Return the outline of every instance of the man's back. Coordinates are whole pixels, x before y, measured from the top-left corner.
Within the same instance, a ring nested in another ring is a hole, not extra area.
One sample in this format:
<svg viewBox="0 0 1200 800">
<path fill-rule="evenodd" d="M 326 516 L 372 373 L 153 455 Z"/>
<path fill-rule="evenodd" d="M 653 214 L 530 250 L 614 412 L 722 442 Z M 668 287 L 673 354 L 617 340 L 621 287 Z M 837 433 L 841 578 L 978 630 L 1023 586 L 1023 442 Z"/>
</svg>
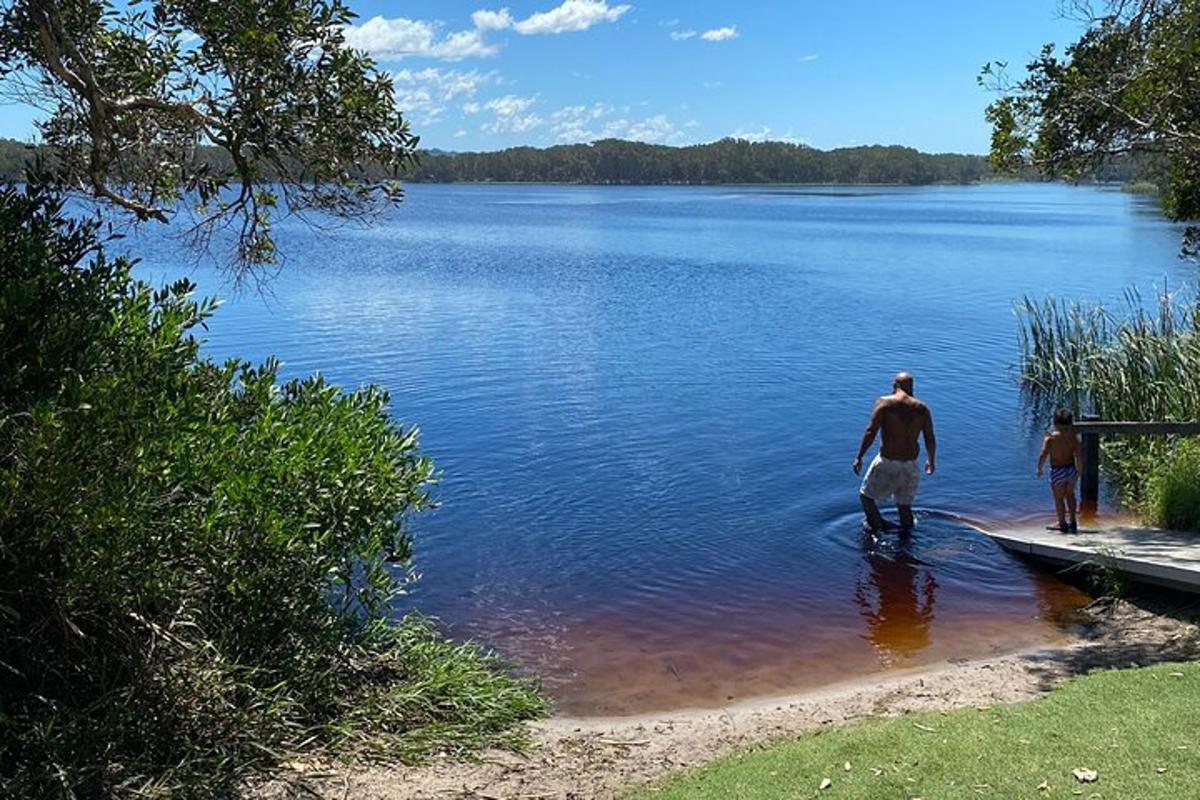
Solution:
<svg viewBox="0 0 1200 800">
<path fill-rule="evenodd" d="M 881 397 L 878 402 L 881 419 L 881 453 L 883 457 L 892 460 L 906 461 L 915 460 L 919 455 L 919 437 L 926 425 L 929 414 L 926 404 L 904 392 L 899 391 L 893 394 Z"/>
</svg>

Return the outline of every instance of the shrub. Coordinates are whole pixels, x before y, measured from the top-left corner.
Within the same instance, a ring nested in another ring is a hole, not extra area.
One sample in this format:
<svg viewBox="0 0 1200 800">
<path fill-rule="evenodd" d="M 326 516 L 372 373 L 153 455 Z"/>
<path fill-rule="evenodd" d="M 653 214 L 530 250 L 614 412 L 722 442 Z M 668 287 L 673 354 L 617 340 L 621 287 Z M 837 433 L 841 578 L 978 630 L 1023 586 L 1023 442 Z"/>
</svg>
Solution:
<svg viewBox="0 0 1200 800">
<path fill-rule="evenodd" d="M 1143 507 L 1143 511 L 1149 520 L 1157 525 L 1178 530 L 1200 531 L 1200 441 L 1181 441 L 1168 457 L 1158 462 L 1149 474 Z"/>
<path fill-rule="evenodd" d="M 360 748 L 412 758 L 432 746 L 458 751 L 516 734 L 511 726 L 543 710 L 534 691 L 499 672 L 501 665 L 475 647 L 450 645 L 422 618 L 390 622 L 391 603 L 408 582 L 411 544 L 407 516 L 428 506 L 433 467 L 417 450 L 417 432 L 390 420 L 387 395 L 374 387 L 346 393 L 316 377 L 280 383 L 277 364 L 214 363 L 201 355 L 197 338 L 217 304 L 192 299 L 193 285 L 184 280 L 157 291 L 131 277 L 132 261 L 106 258 L 95 223 L 67 220 L 61 199 L 33 182 L 27 188 L 0 187 L 0 673 L 0 795 L 18 797 L 225 797 L 249 771 L 311 747 Z"/>
</svg>

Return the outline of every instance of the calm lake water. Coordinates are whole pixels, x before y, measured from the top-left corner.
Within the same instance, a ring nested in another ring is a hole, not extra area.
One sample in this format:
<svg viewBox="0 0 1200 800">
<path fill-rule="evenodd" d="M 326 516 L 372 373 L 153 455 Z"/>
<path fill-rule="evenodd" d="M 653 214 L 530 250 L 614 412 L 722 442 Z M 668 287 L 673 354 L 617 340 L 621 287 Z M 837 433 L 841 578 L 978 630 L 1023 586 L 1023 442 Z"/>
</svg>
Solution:
<svg viewBox="0 0 1200 800">
<path fill-rule="evenodd" d="M 392 392 L 395 416 L 421 426 L 423 447 L 442 469 L 441 508 L 415 521 L 420 582 L 411 603 L 538 672 L 563 711 L 616 713 L 725 703 L 948 658 L 975 657 L 1060 637 L 1084 596 L 933 510 L 992 520 L 1048 513 L 1048 488 L 1032 477 L 1037 440 L 1023 414 L 1012 370 L 1018 351 L 1012 302 L 1024 294 L 1116 299 L 1128 285 L 1178 284 L 1190 270 L 1176 259 L 1179 230 L 1161 220 L 1152 202 L 1111 190 L 1048 185 L 906 188 L 615 187 L 414 185 L 404 206 L 370 230 L 347 228 L 325 236 L 288 223 L 278 233 L 288 260 L 270 292 L 232 297 L 213 323 L 207 350 L 216 356 L 281 357 L 291 375 L 318 371 L 347 386 L 377 382 Z M 923 482 L 921 527 L 909 543 L 861 534 L 851 463 L 872 402 L 899 368 L 915 372 L 917 394 L 932 404 L 940 442 L 938 475 Z M 178 274 L 188 259 L 170 245 L 141 243 L 150 274 Z M 231 294 L 215 272 L 188 266 L 204 293 Z"/>
</svg>

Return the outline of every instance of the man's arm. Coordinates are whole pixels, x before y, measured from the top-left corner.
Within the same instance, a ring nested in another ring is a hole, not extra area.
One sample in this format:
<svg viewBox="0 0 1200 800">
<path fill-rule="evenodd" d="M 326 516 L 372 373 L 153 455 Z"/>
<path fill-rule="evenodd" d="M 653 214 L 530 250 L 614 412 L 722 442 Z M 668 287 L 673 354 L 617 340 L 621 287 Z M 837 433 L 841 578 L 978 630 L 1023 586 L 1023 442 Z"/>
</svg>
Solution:
<svg viewBox="0 0 1200 800">
<path fill-rule="evenodd" d="M 927 475 L 933 475 L 936 468 L 936 439 L 931 412 L 926 407 L 925 420 L 922 430 L 927 456 L 925 471 Z"/>
<path fill-rule="evenodd" d="M 869 421 L 864 433 L 858 452 L 852 467 L 855 474 L 859 474 L 862 466 L 862 459 L 874 441 L 882 422 L 883 401 L 876 402 Z"/>
</svg>

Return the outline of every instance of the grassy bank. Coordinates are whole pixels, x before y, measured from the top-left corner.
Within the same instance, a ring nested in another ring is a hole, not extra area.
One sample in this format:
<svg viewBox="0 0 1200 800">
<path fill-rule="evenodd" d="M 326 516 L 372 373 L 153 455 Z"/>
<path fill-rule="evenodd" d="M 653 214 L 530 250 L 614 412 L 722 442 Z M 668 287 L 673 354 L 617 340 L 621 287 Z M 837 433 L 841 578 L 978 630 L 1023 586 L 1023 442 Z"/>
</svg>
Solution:
<svg viewBox="0 0 1200 800">
<path fill-rule="evenodd" d="M 1076 680 L 1041 699 L 1020 704 L 905 716 L 844 726 L 723 760 L 639 792 L 638 798 L 842 798 L 1063 798 L 1088 797 L 1160 800 L 1200 796 L 1200 745 L 1196 742 L 1194 721 L 1200 718 L 1200 664 L 1187 663 L 1097 673 Z M 1095 781 L 1085 782 L 1074 776 L 1075 769 L 1095 772 Z"/>
</svg>

